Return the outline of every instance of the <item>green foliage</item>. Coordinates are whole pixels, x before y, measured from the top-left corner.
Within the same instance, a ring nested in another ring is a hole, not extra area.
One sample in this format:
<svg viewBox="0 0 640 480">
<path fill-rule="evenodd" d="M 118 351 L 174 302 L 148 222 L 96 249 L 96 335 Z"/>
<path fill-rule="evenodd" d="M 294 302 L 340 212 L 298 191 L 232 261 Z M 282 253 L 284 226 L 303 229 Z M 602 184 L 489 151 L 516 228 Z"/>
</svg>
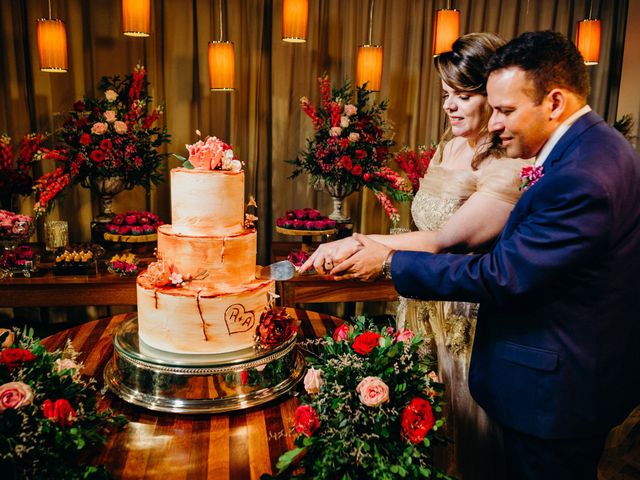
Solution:
<svg viewBox="0 0 640 480">
<path fill-rule="evenodd" d="M 0 390 L 12 381 L 27 385 L 33 393 L 32 399 L 14 408 L 0 402 L 4 411 L 0 411 L 0 470 L 3 479 L 93 479 L 110 478 L 104 466 L 82 465 L 81 460 L 92 448 L 105 445 L 108 434 L 127 423 L 125 417 L 115 415 L 109 410 L 99 408 L 95 380 L 82 378 L 79 371 L 82 365 L 75 362 L 77 355 L 69 342 L 63 350 L 48 352 L 33 334 L 33 330 L 14 330 L 15 338 L 11 347 L 5 348 L 0 360 Z M 60 399 L 67 400 L 74 413 L 73 419 L 65 425 L 58 419 L 46 414 L 42 404 L 47 400 L 54 402 Z M 6 363 L 4 354 L 10 349 L 25 349 L 36 356 L 33 360 L 24 362 L 17 367 L 12 368 Z M 1 344 L 9 333 L 5 332 L 0 338 Z"/>
<path fill-rule="evenodd" d="M 321 342 L 307 343 L 307 361 L 310 366 L 321 371 L 322 382 L 319 391 L 303 399 L 303 405 L 309 405 L 317 412 L 320 426 L 310 436 L 300 435 L 295 440 L 296 448 L 282 455 L 278 463 L 279 473 L 274 477 L 265 474 L 262 479 L 277 478 L 333 479 L 388 479 L 449 478 L 432 465 L 431 444 L 445 442 L 438 434 L 444 422 L 440 412 L 443 386 L 435 382 L 429 374 L 434 366 L 433 359 L 428 356 L 420 336 L 398 332 L 389 327 L 378 327 L 365 317 L 356 317 L 350 327 L 345 338 L 325 336 Z M 404 409 L 418 396 L 431 404 L 436 422 L 421 443 L 413 444 L 404 437 L 401 420 Z M 377 406 L 366 406 L 355 389 L 365 377 L 379 377 L 389 388 L 389 401 Z M 352 346 L 362 332 L 375 332 L 381 336 L 376 346 L 367 354 L 358 353 Z"/>
</svg>

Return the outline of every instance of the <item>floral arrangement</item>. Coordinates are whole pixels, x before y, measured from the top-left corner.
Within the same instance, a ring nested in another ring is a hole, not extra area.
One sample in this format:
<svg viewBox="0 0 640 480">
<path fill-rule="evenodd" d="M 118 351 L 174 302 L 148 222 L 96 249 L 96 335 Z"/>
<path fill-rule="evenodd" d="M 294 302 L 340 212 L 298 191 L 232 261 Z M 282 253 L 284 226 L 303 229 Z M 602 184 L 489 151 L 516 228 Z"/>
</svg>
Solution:
<svg viewBox="0 0 640 480">
<path fill-rule="evenodd" d="M 396 153 L 395 159 L 401 170 L 405 172 L 411 184 L 412 188 L 413 194 L 417 192 L 420 186 L 420 180 L 427 172 L 428 167 L 436 151 L 436 146 L 432 145 L 428 147 L 422 145 L 416 150 L 412 150 L 407 147 L 402 148 L 399 152 Z"/>
<path fill-rule="evenodd" d="M 147 95 L 148 85 L 145 68 L 138 64 L 132 73 L 121 79 L 118 75 L 111 77 L 103 77 L 99 86 L 104 95 L 98 98 L 85 97 L 75 102 L 56 135 L 63 145 L 53 150 L 42 149 L 41 158 L 53 160 L 60 165 L 52 172 L 46 173 L 35 182 L 36 203 L 34 208 L 37 215 L 44 213 L 50 206 L 52 201 L 70 184 L 80 183 L 88 187 L 92 179 L 103 177 L 122 177 L 127 189 L 138 185 L 148 189 L 162 180 L 160 169 L 164 155 L 157 150 L 164 144 L 168 143 L 170 138 L 165 129 L 156 125 L 163 107 L 148 108 L 152 98 Z"/>
<path fill-rule="evenodd" d="M 15 239 L 19 240 L 28 238 L 33 232 L 34 226 L 32 217 L 15 213 L 5 210 L 0 210 L 0 239 Z"/>
<path fill-rule="evenodd" d="M 378 327 L 364 317 L 356 317 L 354 323 L 346 323 L 318 343 L 311 343 L 307 360 L 310 367 L 304 379 L 304 385 L 307 395 L 294 413 L 295 448 L 280 456 L 276 478 L 352 478 L 390 479 L 399 478 L 450 478 L 433 466 L 431 450 L 432 443 L 442 441 L 437 432 L 443 425 L 441 395 L 443 387 L 432 372 L 433 361 L 426 355 L 421 338 L 409 330 L 395 330 L 389 327 Z"/>
<path fill-rule="evenodd" d="M 20 245 L 14 249 L 5 250 L 0 253 L 0 270 L 10 270 L 14 269 L 25 270 L 29 270 L 33 268 L 37 257 L 31 247 L 27 245 Z"/>
<path fill-rule="evenodd" d="M 533 165 L 523 166 L 519 174 L 521 180 L 521 184 L 519 187 L 519 191 L 525 191 L 536 183 L 542 178 L 544 174 L 543 169 L 543 165 L 535 166 Z"/>
<path fill-rule="evenodd" d="M 11 137 L 5 134 L 0 136 L 0 190 L 1 194 L 6 195 L 18 194 L 23 195 L 29 195 L 32 190 L 33 181 L 32 174 L 32 167 L 37 158 L 35 154 L 39 149 L 45 138 L 42 134 L 31 133 L 23 137 L 18 151 L 18 155 L 14 158 L 13 150 L 11 144 Z"/>
<path fill-rule="evenodd" d="M 139 261 L 135 255 L 131 253 L 125 254 L 117 254 L 112 257 L 109 262 L 108 271 L 111 273 L 117 274 L 121 276 L 134 276 L 138 274 L 138 265 Z"/>
<path fill-rule="evenodd" d="M 72 479 L 105 477 L 107 473 L 102 466 L 81 465 L 78 460 L 82 454 L 92 448 L 105 445 L 109 432 L 127 422 L 124 417 L 114 415 L 110 410 L 99 410 L 95 380 L 81 377 L 82 364 L 77 362 L 78 353 L 74 351 L 69 341 L 63 350 L 48 352 L 34 336 L 32 330 L 2 329 L 0 336 L 0 470 L 6 479 L 33 478 L 63 478 Z"/>
<path fill-rule="evenodd" d="M 355 102 L 351 103 L 354 96 L 353 88 L 349 82 L 338 88 L 332 88 L 328 76 L 319 77 L 321 102 L 319 107 L 315 107 L 308 98 L 302 97 L 299 104 L 312 121 L 315 133 L 307 140 L 306 149 L 292 162 L 294 168 L 291 179 L 304 172 L 310 176 L 310 182 L 319 187 L 323 185 L 341 187 L 348 192 L 360 190 L 362 187 L 371 189 L 383 206 L 388 216 L 394 223 L 398 221 L 398 211 L 389 198 L 401 201 L 409 201 L 412 197 L 410 187 L 402 176 L 386 166 L 390 157 L 389 148 L 395 144 L 390 138 L 392 131 L 382 116 L 387 108 L 386 100 L 378 103 L 369 101 L 370 93 L 365 87 L 356 89 Z"/>
<path fill-rule="evenodd" d="M 156 253 L 156 261 L 149 264 L 146 271 L 142 273 L 150 283 L 157 288 L 186 287 L 191 281 L 205 279 L 208 275 L 207 270 L 200 270 L 195 274 L 179 272 L 175 266 L 163 258 L 162 255 Z"/>
<path fill-rule="evenodd" d="M 316 230 L 318 231 L 332 229 L 336 228 L 336 221 L 323 216 L 320 213 L 317 209 L 305 208 L 304 209 L 288 210 L 285 215 L 276 219 L 276 226 L 287 229 L 302 230 Z"/>
<path fill-rule="evenodd" d="M 243 165 L 241 161 L 237 159 L 230 145 L 215 137 L 207 136 L 203 142 L 202 138 L 193 144 L 187 144 L 186 147 L 189 154 L 188 158 L 175 154 L 172 155 L 182 161 L 184 168 L 210 170 L 224 170 L 236 172 L 240 172 Z M 196 134 L 201 138 L 201 132 L 196 129 Z"/>
</svg>

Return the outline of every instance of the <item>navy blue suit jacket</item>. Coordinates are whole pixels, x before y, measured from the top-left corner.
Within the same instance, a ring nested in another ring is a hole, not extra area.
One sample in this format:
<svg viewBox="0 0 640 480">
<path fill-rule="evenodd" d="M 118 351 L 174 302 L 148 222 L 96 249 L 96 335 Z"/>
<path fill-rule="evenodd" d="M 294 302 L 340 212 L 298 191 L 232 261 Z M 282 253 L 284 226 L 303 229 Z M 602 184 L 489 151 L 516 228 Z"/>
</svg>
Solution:
<svg viewBox="0 0 640 480">
<path fill-rule="evenodd" d="M 577 120 L 555 146 L 544 165 L 544 176 L 524 193 L 514 208 L 500 236 L 489 253 L 481 255 L 434 254 L 397 251 L 392 260 L 392 278 L 399 293 L 410 298 L 480 302 L 480 306 L 471 361 L 469 382 L 472 395 L 493 419 L 514 429 L 543 438 L 572 438 L 604 433 L 617 424 L 640 402 L 640 158 L 625 139 L 591 111 Z"/>
</svg>

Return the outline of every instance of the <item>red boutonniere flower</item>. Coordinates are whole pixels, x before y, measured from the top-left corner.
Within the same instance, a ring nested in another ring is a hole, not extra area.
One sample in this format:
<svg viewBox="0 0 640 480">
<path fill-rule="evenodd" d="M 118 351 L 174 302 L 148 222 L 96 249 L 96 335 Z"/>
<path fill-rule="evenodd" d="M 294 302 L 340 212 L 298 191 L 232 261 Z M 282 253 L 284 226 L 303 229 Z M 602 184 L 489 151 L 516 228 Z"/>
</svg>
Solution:
<svg viewBox="0 0 640 480">
<path fill-rule="evenodd" d="M 521 169 L 520 174 L 521 184 L 518 190 L 525 191 L 536 183 L 542 178 L 544 174 L 543 169 L 543 165 L 536 166 L 530 165 L 531 166 L 526 166 Z"/>
<path fill-rule="evenodd" d="M 301 405 L 296 410 L 294 416 L 294 427 L 297 433 L 310 437 L 320 426 L 319 416 L 315 409 L 309 405 Z"/>
</svg>

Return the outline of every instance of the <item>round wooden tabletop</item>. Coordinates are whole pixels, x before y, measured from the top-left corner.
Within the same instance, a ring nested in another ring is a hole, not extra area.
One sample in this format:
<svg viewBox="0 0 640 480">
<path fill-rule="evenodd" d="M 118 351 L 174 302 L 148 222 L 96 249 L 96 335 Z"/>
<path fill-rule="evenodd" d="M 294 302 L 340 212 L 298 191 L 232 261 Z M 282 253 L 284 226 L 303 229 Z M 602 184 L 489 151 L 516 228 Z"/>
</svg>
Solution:
<svg viewBox="0 0 640 480">
<path fill-rule="evenodd" d="M 264 473 L 276 473 L 275 466 L 280 455 L 293 447 L 294 434 L 292 430 L 294 412 L 300 402 L 293 394 L 288 394 L 266 404 L 246 410 L 221 414 L 189 415 L 153 412 L 127 403 L 109 392 L 106 396 L 106 402 L 113 410 L 126 416 L 130 422 L 123 430 L 114 434 L 94 461 L 106 466 L 115 478 L 130 479 L 257 479 Z M 71 339 L 75 350 L 81 352 L 79 359 L 84 363 L 83 374 L 96 378 L 102 386 L 103 369 L 113 354 L 112 339 L 116 327 L 131 314 L 124 314 L 83 324 L 43 339 L 43 344 L 50 350 L 63 347 L 67 339 Z M 300 320 L 301 333 L 306 338 L 319 337 L 331 331 L 343 321 L 335 317 L 299 309 L 287 309 L 290 314 Z"/>
</svg>

